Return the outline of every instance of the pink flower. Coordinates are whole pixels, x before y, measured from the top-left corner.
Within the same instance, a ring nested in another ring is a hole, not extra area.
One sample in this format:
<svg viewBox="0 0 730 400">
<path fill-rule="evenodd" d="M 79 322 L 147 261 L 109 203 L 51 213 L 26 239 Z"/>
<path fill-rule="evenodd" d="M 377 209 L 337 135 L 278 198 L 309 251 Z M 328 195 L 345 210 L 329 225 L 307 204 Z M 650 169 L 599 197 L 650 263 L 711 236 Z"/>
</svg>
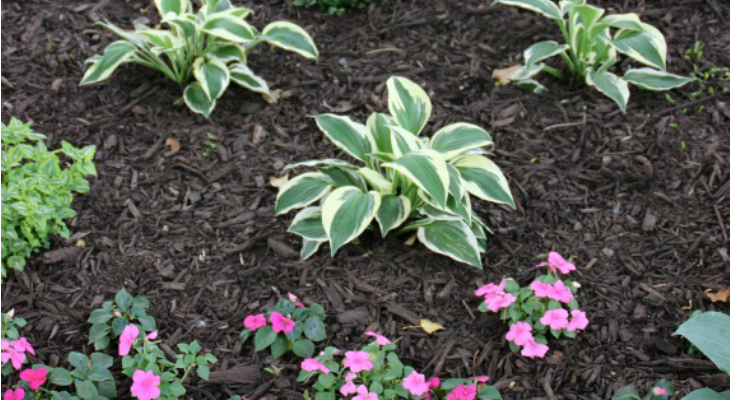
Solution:
<svg viewBox="0 0 730 400">
<path fill-rule="evenodd" d="M 366 333 L 365 331 L 365 335 L 373 337 L 375 337 L 378 345 L 383 346 L 390 344 L 391 342 L 388 338 L 375 332 L 371 331 L 367 331 Z"/>
<path fill-rule="evenodd" d="M 589 322 L 585 312 L 576 309 L 571 311 L 572 318 L 567 327 L 567 331 L 583 330 L 586 328 Z"/>
<path fill-rule="evenodd" d="M 427 383 L 424 375 L 414 371 L 404 379 L 402 383 L 403 387 L 408 390 L 414 396 L 421 396 L 425 394 L 429 391 L 429 384 Z"/>
<path fill-rule="evenodd" d="M 357 385 L 351 381 L 346 381 L 346 382 L 339 390 L 342 395 L 346 397 L 352 394 L 358 393 L 357 392 Z"/>
<path fill-rule="evenodd" d="M 539 281 L 535 281 L 530 284 L 531 289 L 535 292 L 535 296 L 539 298 L 547 298 L 564 303 L 569 303 L 573 298 L 573 293 L 561 280 L 552 285 Z"/>
<path fill-rule="evenodd" d="M 481 383 L 485 383 L 489 381 L 490 379 L 490 377 L 488 376 L 476 376 L 471 379 L 473 379 L 478 382 Z"/>
<path fill-rule="evenodd" d="M 139 329 L 134 325 L 130 324 L 125 327 L 119 338 L 118 353 L 120 356 L 124 356 L 128 355 L 132 346 L 136 340 L 139 334 Z"/>
<path fill-rule="evenodd" d="M 20 369 L 22 365 L 26 360 L 25 348 L 22 343 L 17 340 L 10 342 L 2 338 L 0 348 L 0 357 L 3 365 L 10 361 L 14 369 Z"/>
<path fill-rule="evenodd" d="M 152 331 L 146 335 L 146 339 L 149 340 L 153 340 L 157 339 L 158 335 L 158 331 Z"/>
<path fill-rule="evenodd" d="M 159 388 L 160 382 L 160 376 L 156 375 L 151 371 L 136 370 L 133 375 L 133 383 L 131 387 L 131 393 L 140 400 L 153 400 L 160 396 L 161 392 Z"/>
<path fill-rule="evenodd" d="M 305 306 L 298 298 L 298 297 L 290 292 L 288 294 L 288 298 L 291 302 L 295 303 L 296 307 L 301 308 L 305 308 Z"/>
<path fill-rule="evenodd" d="M 437 377 L 433 377 L 428 381 L 428 385 L 430 389 L 434 389 L 439 387 L 440 383 L 440 379 Z"/>
<path fill-rule="evenodd" d="M 516 301 L 516 297 L 510 293 L 496 294 L 489 298 L 485 298 L 488 310 L 493 312 L 497 312 L 501 309 L 506 308 Z"/>
<path fill-rule="evenodd" d="M 549 296 L 549 290 L 552 286 L 548 284 L 537 280 L 531 283 L 530 287 L 534 292 L 536 297 L 540 298 L 544 298 Z"/>
<path fill-rule="evenodd" d="M 34 349 L 29 342 L 25 337 L 21 337 L 15 341 L 17 349 L 27 352 L 33 355 L 35 355 L 35 353 Z"/>
<path fill-rule="evenodd" d="M 521 352 L 522 355 L 529 358 L 543 358 L 549 349 L 547 345 L 536 343 L 533 339 L 533 341 L 526 343 L 523 348 Z"/>
<path fill-rule="evenodd" d="M 534 340 L 532 333 L 532 327 L 530 323 L 520 321 L 510 325 L 510 329 L 506 335 L 506 340 L 513 342 L 518 346 L 522 346 L 529 342 Z"/>
<path fill-rule="evenodd" d="M 273 311 L 270 316 L 270 321 L 272 325 L 272 329 L 276 332 L 282 332 L 287 333 L 291 332 L 294 328 L 296 324 L 293 320 L 289 318 L 284 316 L 277 311 Z"/>
<path fill-rule="evenodd" d="M 308 358 L 303 360 L 301 364 L 301 368 L 306 371 L 310 372 L 319 371 L 326 374 L 330 372 L 329 368 L 328 368 L 321 362 L 313 358 Z"/>
<path fill-rule="evenodd" d="M 493 283 L 490 283 L 479 288 L 475 291 L 475 295 L 481 297 L 488 296 L 486 295 L 500 294 L 504 293 L 505 280 L 504 279 L 497 285 Z"/>
<path fill-rule="evenodd" d="M 544 325 L 549 327 L 554 330 L 559 330 L 567 328 L 569 324 L 568 317 L 569 314 L 567 310 L 560 308 L 562 309 L 555 309 L 546 311 L 544 315 L 541 317 L 540 322 Z"/>
<path fill-rule="evenodd" d="M 267 325 L 266 317 L 262 312 L 261 314 L 251 315 L 245 317 L 243 324 L 245 328 L 250 330 L 255 331 L 262 327 Z"/>
<path fill-rule="evenodd" d="M 379 400 L 377 394 L 373 392 L 369 392 L 368 388 L 364 385 L 360 385 L 357 389 L 357 394 L 359 394 L 351 399 L 354 400 Z"/>
<path fill-rule="evenodd" d="M 35 391 L 42 385 L 46 382 L 47 376 L 47 370 L 45 367 L 41 367 L 37 369 L 27 369 L 21 372 L 19 376 L 21 380 L 28 382 L 30 389 Z"/>
<path fill-rule="evenodd" d="M 477 392 L 475 385 L 464 386 L 466 385 L 461 385 L 453 390 L 446 398 L 446 400 L 475 400 Z"/>
<path fill-rule="evenodd" d="M 562 274 L 567 274 L 571 272 L 577 270 L 574 264 L 564 259 L 559 253 L 555 252 L 549 252 L 548 257 L 548 262 L 539 264 L 538 267 L 547 266 L 554 275 L 558 269 Z"/>
<path fill-rule="evenodd" d="M 664 396 L 668 395 L 668 391 L 665 389 L 659 386 L 655 386 L 652 390 L 654 396 Z"/>
<path fill-rule="evenodd" d="M 3 400 L 24 400 L 25 396 L 25 392 L 24 388 L 20 387 L 19 387 L 14 390 L 7 390 L 2 397 Z"/>
<path fill-rule="evenodd" d="M 370 371 L 373 367 L 373 363 L 369 360 L 370 355 L 368 352 L 362 351 L 347 351 L 345 354 L 345 360 L 343 361 L 343 365 L 348 368 L 354 373 L 358 373 L 362 371 Z"/>
</svg>

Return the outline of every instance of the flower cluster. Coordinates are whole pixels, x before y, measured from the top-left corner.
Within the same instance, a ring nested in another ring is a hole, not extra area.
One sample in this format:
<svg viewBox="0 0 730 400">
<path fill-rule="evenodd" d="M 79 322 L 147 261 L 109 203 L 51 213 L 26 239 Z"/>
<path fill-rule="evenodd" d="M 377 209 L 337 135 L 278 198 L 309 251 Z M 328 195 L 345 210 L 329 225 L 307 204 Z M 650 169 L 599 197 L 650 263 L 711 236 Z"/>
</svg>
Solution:
<svg viewBox="0 0 730 400">
<path fill-rule="evenodd" d="M 652 400 L 668 400 L 675 395 L 675 389 L 673 384 L 667 379 L 661 379 L 654 384 L 649 386 L 644 396 L 633 386 L 627 386 L 617 389 L 614 393 L 612 397 L 613 400 L 635 399 Z M 711 398 L 710 393 L 705 393 L 708 397 L 701 397 L 700 392 L 705 389 L 699 389 L 696 393 L 694 391 L 684 398 L 690 399 L 690 397 L 700 399 Z"/>
<path fill-rule="evenodd" d="M 561 280 L 560 275 L 566 275 L 576 270 L 575 265 L 556 252 L 549 252 L 547 261 L 538 265 L 539 268 L 546 267 L 548 274 L 537 277 L 528 287 L 520 287 L 513 279 L 504 279 L 498 284 L 490 283 L 476 290 L 474 294 L 485 299 L 479 308 L 483 312 L 499 312 L 501 319 L 509 323 L 509 330 L 505 337 L 514 351 L 521 350 L 522 355 L 529 358 L 543 358 L 549 350 L 546 335 L 548 331 L 557 339 L 562 335 L 573 338 L 577 331 L 586 329 L 589 322 L 586 313 L 579 309 L 575 296 L 580 285 L 574 282 Z"/>
<path fill-rule="evenodd" d="M 6 339 L 1 339 L 0 354 L 3 366 L 9 361 L 13 368 L 16 370 L 20 369 L 26 360 L 26 352 L 35 355 L 35 351 L 31 345 L 25 337 L 21 337 L 17 339 L 10 341 Z"/>
</svg>

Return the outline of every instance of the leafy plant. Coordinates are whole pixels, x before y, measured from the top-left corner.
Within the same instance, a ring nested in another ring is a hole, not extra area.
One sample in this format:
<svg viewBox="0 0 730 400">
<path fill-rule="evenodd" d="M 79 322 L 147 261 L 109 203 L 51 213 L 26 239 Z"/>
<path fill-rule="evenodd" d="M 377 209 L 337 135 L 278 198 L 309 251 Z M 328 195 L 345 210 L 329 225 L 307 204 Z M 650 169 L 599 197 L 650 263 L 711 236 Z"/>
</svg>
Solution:
<svg viewBox="0 0 730 400">
<path fill-rule="evenodd" d="M 707 312 L 695 311 L 691 317 L 680 326 L 674 334 L 683 336 L 707 356 L 723 372 L 730 374 L 730 347 L 727 343 L 727 338 L 730 337 L 730 316 L 726 314 L 712 311 Z"/>
<path fill-rule="evenodd" d="M 85 400 L 95 400 L 112 399 L 117 397 L 117 387 L 113 376 L 110 370 L 114 361 L 111 356 L 100 353 L 92 353 L 90 357 L 78 352 L 71 352 L 68 356 L 68 362 L 74 369 L 70 371 L 61 367 L 49 368 L 49 380 L 52 385 L 66 387 L 73 386 L 73 394 L 66 391 L 52 393 L 52 398 L 79 398 Z"/>
<path fill-rule="evenodd" d="M 23 328 L 27 325 L 27 321 L 23 318 L 17 317 L 14 314 L 14 310 L 11 310 L 7 313 L 3 312 L 1 315 L 1 333 L 2 339 L 7 340 L 16 340 L 20 338 L 19 328 Z"/>
<path fill-rule="evenodd" d="M 203 0 L 198 12 L 193 12 L 193 4 L 188 0 L 155 0 L 155 4 L 164 24 L 168 26 L 168 30 L 138 25 L 133 32 L 123 30 L 108 22 L 99 23 L 122 39 L 108 45 L 103 54 L 87 59 L 89 66 L 82 80 L 81 85 L 93 84 L 109 78 L 118 67 L 124 64 L 139 64 L 159 71 L 181 86 L 185 86 L 183 100 L 192 111 L 208 117 L 231 82 L 258 93 L 270 94 L 266 81 L 252 72 L 247 63 L 248 53 L 260 44 L 265 43 L 299 54 L 308 59 L 318 59 L 318 51 L 312 39 L 304 29 L 290 22 L 280 21 L 270 23 L 260 32 L 245 20 L 253 12 L 247 8 L 232 6 L 229 0 Z"/>
<path fill-rule="evenodd" d="M 343 15 L 348 9 L 358 9 L 358 10 L 366 8 L 377 0 L 291 0 L 291 5 L 298 7 L 310 8 L 316 6 L 327 10 L 331 14 Z"/>
<path fill-rule="evenodd" d="M 76 213 L 71 207 L 74 192 L 85 193 L 89 191 L 89 183 L 84 177 L 97 175 L 93 162 L 96 146 L 89 146 L 79 149 L 63 140 L 61 149 L 49 151 L 45 144 L 46 136 L 33 131 L 30 122 L 26 124 L 15 118 L 11 118 L 9 125 L 1 123 L 2 148 L 2 280 L 6 277 L 6 268 L 22 271 L 29 256 L 38 249 L 49 245 L 49 236 L 54 234 L 67 239 L 71 234 L 64 221 L 74 217 Z"/>
<path fill-rule="evenodd" d="M 623 387 L 615 391 L 612 397 L 612 400 L 667 400 L 675 394 L 674 386 L 671 382 L 665 379 L 661 379 L 654 385 L 649 388 L 645 396 L 642 397 L 636 388 L 632 385 Z"/>
<path fill-rule="evenodd" d="M 290 350 L 299 357 L 304 358 L 311 357 L 315 351 L 315 342 L 321 342 L 327 338 L 324 322 L 326 315 L 325 309 L 320 305 L 315 303 L 307 307 L 293 295 L 289 293 L 289 298 L 280 300 L 267 314 L 249 315 L 244 321 L 244 329 L 240 335 L 241 342 L 245 344 L 254 332 L 254 345 L 255 351 L 261 351 L 269 348 L 273 357 L 278 358 Z"/>
<path fill-rule="evenodd" d="M 94 345 L 95 350 L 99 351 L 107 349 L 109 345 L 111 337 L 115 338 L 120 336 L 126 326 L 133 322 L 139 323 L 146 332 L 152 332 L 157 330 L 156 323 L 153 317 L 147 314 L 147 310 L 150 305 L 148 300 L 141 296 L 133 296 L 124 289 L 121 289 L 115 296 L 115 300 L 104 302 L 101 308 L 92 311 L 89 317 L 88 322 L 92 324 L 89 334 L 89 343 Z"/>
<path fill-rule="evenodd" d="M 498 166 L 485 156 L 494 145 L 489 133 L 480 127 L 466 123 L 454 123 L 441 128 L 430 138 L 420 137 L 431 115 L 432 107 L 429 97 L 421 87 L 406 78 L 392 77 L 387 81 L 389 115 L 378 113 L 371 114 L 366 126 L 347 117 L 325 114 L 314 117 L 318 126 L 328 139 L 362 165 L 339 159 L 312 160 L 286 166 L 284 170 L 300 167 L 315 167 L 317 171 L 305 173 L 287 182 L 278 193 L 275 209 L 277 216 L 300 208 L 288 230 L 304 238 L 300 258 L 306 259 L 313 255 L 323 243 L 329 242 L 332 256 L 342 247 L 357 238 L 377 220 L 382 237 L 394 230 L 399 234 L 416 232 L 418 240 L 431 250 L 481 269 L 481 253 L 486 251 L 486 233 L 490 230 L 472 210 L 471 195 L 495 203 L 515 206 L 507 181 Z"/>
<path fill-rule="evenodd" d="M 611 99 L 625 112 L 630 95 L 629 84 L 648 90 L 661 91 L 677 88 L 691 82 L 696 79 L 676 75 L 667 72 L 667 45 L 663 34 L 653 26 L 645 23 L 635 13 L 605 15 L 604 9 L 586 4 L 586 0 L 561 0 L 558 5 L 551 0 L 496 0 L 495 4 L 510 5 L 533 11 L 556 22 L 566 42 L 562 44 L 552 40 L 535 43 L 524 51 L 524 65 L 517 69 L 506 72 L 506 81 L 511 81 L 537 92 L 547 90 L 534 77 L 543 71 L 562 79 L 567 76 L 562 72 L 542 62 L 558 55 L 564 60 L 570 75 L 576 76 Z M 608 70 L 619 62 L 618 53 L 623 54 L 648 67 L 627 70 L 622 78 Z"/>
</svg>

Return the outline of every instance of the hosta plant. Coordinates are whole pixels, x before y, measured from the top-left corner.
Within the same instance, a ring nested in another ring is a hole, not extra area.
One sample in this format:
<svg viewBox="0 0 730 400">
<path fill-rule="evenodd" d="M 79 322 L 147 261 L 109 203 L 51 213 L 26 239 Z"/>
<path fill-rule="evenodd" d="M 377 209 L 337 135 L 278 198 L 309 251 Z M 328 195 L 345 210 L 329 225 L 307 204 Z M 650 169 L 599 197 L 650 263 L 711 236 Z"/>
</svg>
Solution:
<svg viewBox="0 0 730 400">
<path fill-rule="evenodd" d="M 554 21 L 558 26 L 565 40 L 563 44 L 551 40 L 535 43 L 524 51 L 524 65 L 517 69 L 511 69 L 504 79 L 539 92 L 546 89 L 533 78 L 543 71 L 559 78 L 566 78 L 565 73 L 543 63 L 547 59 L 558 56 L 563 59 L 569 72 L 611 99 L 625 112 L 630 95 L 629 85 L 653 91 L 672 90 L 695 80 L 667 72 L 667 46 L 664 36 L 657 28 L 641 21 L 638 15 L 632 13 L 607 15 L 604 9 L 586 4 L 586 0 L 561 0 L 558 5 L 551 0 L 496 0 L 494 4 L 505 4 L 533 11 Z M 609 70 L 619 62 L 620 53 L 646 66 L 641 68 L 630 68 L 621 77 Z"/>
<path fill-rule="evenodd" d="M 49 236 L 54 235 L 67 238 L 71 235 L 65 220 L 75 217 L 76 213 L 71 207 L 74 193 L 87 193 L 90 187 L 86 177 L 97 175 L 93 161 L 95 146 L 76 148 L 64 140 L 60 149 L 49 151 L 45 143 L 45 136 L 32 130 L 32 126 L 12 117 L 8 125 L 1 124 L 2 142 L 2 279 L 6 277 L 6 269 L 11 268 L 19 271 L 23 269 L 29 256 L 38 249 L 49 245 Z"/>
<path fill-rule="evenodd" d="M 248 66 L 247 55 L 259 44 L 266 43 L 298 54 L 309 59 L 318 59 L 318 51 L 311 37 L 304 29 L 290 22 L 278 21 L 270 23 L 260 32 L 245 19 L 251 14 L 251 9 L 233 6 L 229 0 L 202 0 L 202 5 L 197 11 L 193 11 L 193 2 L 189 0 L 154 0 L 163 24 L 169 29 L 157 29 L 142 25 L 136 26 L 134 31 L 125 31 L 106 21 L 100 24 L 121 38 L 108 46 L 103 53 L 86 60 L 90 65 L 82 80 L 81 85 L 97 83 L 106 79 L 122 64 L 139 64 L 159 71 L 178 84 L 185 87 L 183 98 L 185 103 L 192 111 L 208 117 L 231 82 L 258 93 L 269 94 L 269 87 L 264 79 L 254 74 Z"/>
<path fill-rule="evenodd" d="M 275 208 L 277 216 L 299 208 L 289 230 L 303 238 L 302 259 L 308 258 L 324 243 L 329 242 L 332 255 L 377 223 L 381 235 L 415 233 L 420 241 L 432 251 L 451 257 L 457 261 L 481 268 L 481 255 L 486 249 L 487 225 L 472 211 L 472 196 L 488 201 L 516 207 L 505 177 L 497 165 L 487 157 L 494 144 L 490 134 L 476 125 L 461 122 L 449 124 L 436 131 L 431 138 L 421 136 L 431 115 L 432 103 L 422 88 L 406 78 L 392 77 L 387 81 L 389 114 L 373 113 L 365 125 L 347 117 L 329 114 L 315 116 L 317 125 L 327 138 L 357 162 L 327 158 L 288 165 L 285 170 L 300 167 L 313 167 L 317 171 L 304 173 L 287 182 L 278 193 Z"/>
</svg>

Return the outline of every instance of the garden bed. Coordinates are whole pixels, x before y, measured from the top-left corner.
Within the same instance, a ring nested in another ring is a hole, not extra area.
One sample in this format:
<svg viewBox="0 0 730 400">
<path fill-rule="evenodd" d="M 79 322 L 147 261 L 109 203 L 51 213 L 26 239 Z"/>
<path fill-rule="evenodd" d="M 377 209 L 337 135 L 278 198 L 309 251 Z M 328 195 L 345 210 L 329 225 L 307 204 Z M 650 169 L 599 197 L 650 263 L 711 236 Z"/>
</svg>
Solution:
<svg viewBox="0 0 730 400">
<path fill-rule="evenodd" d="M 289 8 L 284 1 L 255 1 L 255 25 L 278 19 L 296 21 L 312 33 L 322 53 L 318 63 L 261 48 L 250 61 L 254 69 L 284 94 L 276 105 L 238 87 L 228 91 L 209 120 L 173 105 L 182 92 L 158 73 L 128 65 L 103 85 L 79 88 L 83 60 L 103 49 L 111 36 L 92 24 L 103 18 L 129 28 L 147 1 L 27 1 L 2 4 L 2 120 L 13 116 L 32 121 L 55 148 L 63 138 L 77 145 L 96 144 L 99 178 L 92 180 L 90 193 L 76 199 L 71 241 L 57 240 L 51 250 L 35 258 L 22 274 L 11 274 L 2 294 L 2 311 L 14 310 L 30 322 L 24 332 L 39 350 L 38 361 L 52 364 L 86 345 L 87 314 L 122 288 L 149 298 L 165 344 L 196 339 L 221 360 L 213 371 L 268 364 L 271 360 L 238 342 L 244 316 L 263 309 L 288 291 L 328 309 L 329 343 L 344 349 L 367 341 L 362 332 L 372 329 L 401 340 L 400 357 L 429 375 L 490 375 L 506 399 L 605 399 L 623 383 L 651 383 L 664 376 L 682 390 L 705 386 L 729 389 L 729 378 L 703 357 L 686 354 L 683 341 L 671 335 L 693 309 L 729 311 L 727 303 L 711 303 L 702 292 L 727 286 L 730 275 L 730 96 L 719 92 L 691 96 L 697 85 L 670 92 L 675 104 L 659 94 L 634 90 L 626 116 L 608 99 L 577 84 L 549 81 L 550 93 L 538 97 L 511 87 L 495 87 L 491 71 L 515 64 L 515 57 L 534 40 L 555 37 L 555 29 L 539 16 L 479 0 L 390 1 L 342 16 Z M 468 121 L 489 129 L 498 147 L 494 160 L 504 169 L 518 205 L 517 211 L 481 204 L 477 208 L 493 229 L 483 273 L 392 237 L 380 242 L 374 234 L 342 249 L 334 259 L 324 250 L 305 262 L 298 261 L 299 240 L 286 232 L 290 217 L 273 218 L 276 190 L 268 183 L 288 162 L 339 156 L 308 116 L 325 112 L 348 114 L 363 122 L 371 111 L 385 111 L 385 80 L 392 75 L 405 75 L 424 86 L 435 102 L 431 130 L 454 121 Z M 523 284 L 535 276 L 536 255 L 554 249 L 575 257 L 582 304 L 592 320 L 586 332 L 573 341 L 554 340 L 546 360 L 528 361 L 511 352 L 503 339 L 506 329 L 497 316 L 477 313 L 476 285 L 511 275 Z M 664 32 L 670 47 L 669 70 L 682 74 L 730 64 L 730 6 L 719 0 L 653 1 L 598 1 L 616 11 L 635 11 Z M 296 398 L 296 360 L 283 359 L 284 374 L 214 374 L 214 382 L 191 385 L 192 398 L 218 398 L 235 393 L 251 397 Z M 442 323 L 447 330 L 430 336 L 415 327 L 421 317 Z M 706 44 L 704 57 L 695 62 L 682 57 L 698 40 Z M 180 141 L 176 152 L 168 139 Z"/>
</svg>

